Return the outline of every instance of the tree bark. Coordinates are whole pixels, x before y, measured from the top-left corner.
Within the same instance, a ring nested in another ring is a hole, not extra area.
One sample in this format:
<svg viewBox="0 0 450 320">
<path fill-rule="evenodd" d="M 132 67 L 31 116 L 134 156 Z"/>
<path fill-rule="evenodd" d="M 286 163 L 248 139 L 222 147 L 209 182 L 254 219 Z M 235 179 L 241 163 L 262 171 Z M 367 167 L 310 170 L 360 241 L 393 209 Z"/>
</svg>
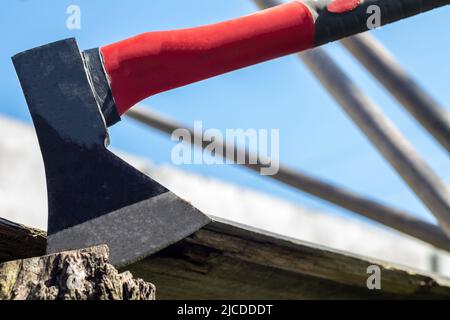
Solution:
<svg viewBox="0 0 450 320">
<path fill-rule="evenodd" d="M 98 246 L 80 250 L 63 252 L 55 254 L 7 262 L 0 265 L 0 300 L 6 299 L 21 300 L 123 300 L 155 300 L 155 286 L 141 279 L 135 279 L 131 273 L 127 271 L 120 273 L 108 262 L 108 246 Z"/>
</svg>

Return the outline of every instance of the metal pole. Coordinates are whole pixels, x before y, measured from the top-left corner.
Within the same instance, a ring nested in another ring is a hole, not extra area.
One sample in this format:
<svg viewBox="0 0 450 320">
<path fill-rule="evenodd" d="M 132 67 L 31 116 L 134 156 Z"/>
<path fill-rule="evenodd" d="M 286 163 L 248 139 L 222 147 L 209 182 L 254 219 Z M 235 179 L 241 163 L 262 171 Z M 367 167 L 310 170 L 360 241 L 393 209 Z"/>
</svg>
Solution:
<svg viewBox="0 0 450 320">
<path fill-rule="evenodd" d="M 450 237 L 450 190 L 427 165 L 387 117 L 381 111 L 378 106 L 365 95 L 323 49 L 316 48 L 299 54 L 299 56 L 317 78 L 350 117 L 359 127 L 384 157 L 429 209 L 437 219 L 444 232 Z M 254 0 L 257 5 L 264 8 L 280 3 L 273 0 Z"/>
<path fill-rule="evenodd" d="M 450 236 L 450 192 L 447 187 L 420 157 L 387 117 L 381 111 L 376 104 L 363 94 L 347 76 L 322 49 L 317 49 L 300 54 L 302 60 L 316 76 L 328 91 L 336 100 L 350 117 L 354 121 L 405 181 L 436 217 L 444 231 Z"/>
<path fill-rule="evenodd" d="M 388 90 L 397 100 L 401 104 L 409 111 L 422 126 L 430 132 L 438 142 L 450 152 L 450 115 L 436 103 L 432 97 L 408 75 L 405 71 L 385 47 L 373 37 L 368 34 L 360 34 L 352 37 L 341 40 L 341 44 Z"/>
<path fill-rule="evenodd" d="M 408 75 L 386 48 L 373 37 L 366 33 L 340 39 L 341 43 L 397 100 L 401 104 L 406 108 L 425 129 L 429 131 L 436 140 L 450 153 L 450 115 L 434 101 L 434 99 Z M 260 9 L 265 9 L 282 3 L 276 0 L 254 0 Z M 391 0 L 391 5 L 396 2 Z M 331 33 L 327 33 L 332 37 Z"/>
<path fill-rule="evenodd" d="M 281 164 L 278 173 L 269 177 L 293 187 L 299 190 L 329 202 L 389 227 L 433 245 L 444 250 L 450 251 L 450 240 L 439 227 L 416 218 L 410 214 L 366 198 L 358 194 L 307 175 Z M 148 126 L 159 130 L 170 135 L 177 129 L 182 128 L 189 131 L 193 137 L 197 135 L 192 129 L 186 128 L 180 124 L 154 113 L 135 106 L 134 108 L 128 111 L 127 116 Z M 258 161 L 258 164 L 243 164 L 248 168 L 258 172 L 265 166 Z M 190 143 L 202 142 L 198 147 L 205 148 L 208 143 L 201 137 L 192 138 Z M 234 146 L 234 153 L 223 152 L 224 156 L 233 154 L 238 154 L 247 153 Z M 235 161 L 234 157 L 229 160 Z"/>
</svg>

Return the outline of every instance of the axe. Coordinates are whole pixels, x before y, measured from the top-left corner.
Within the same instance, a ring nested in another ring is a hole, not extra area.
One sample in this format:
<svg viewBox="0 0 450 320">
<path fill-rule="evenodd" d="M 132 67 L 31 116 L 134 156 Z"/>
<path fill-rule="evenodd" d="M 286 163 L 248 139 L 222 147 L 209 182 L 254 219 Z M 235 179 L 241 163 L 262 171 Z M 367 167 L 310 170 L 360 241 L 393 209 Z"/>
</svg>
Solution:
<svg viewBox="0 0 450 320">
<path fill-rule="evenodd" d="M 121 266 L 137 261 L 186 237 L 210 222 L 212 219 L 108 151 L 108 127 L 118 122 L 121 115 L 138 102 L 152 95 L 234 70 L 317 46 L 353 34 L 367 30 L 367 7 L 377 5 L 381 11 L 381 23 L 384 24 L 447 4 L 450 0 L 347 0 L 323 1 L 305 0 L 291 2 L 240 18 L 207 26 L 171 31 L 149 32 L 106 46 L 81 52 L 75 39 L 66 39 L 25 51 L 14 56 L 13 60 L 37 133 L 45 167 L 48 197 L 48 253 L 108 243 L 111 263 Z"/>
</svg>

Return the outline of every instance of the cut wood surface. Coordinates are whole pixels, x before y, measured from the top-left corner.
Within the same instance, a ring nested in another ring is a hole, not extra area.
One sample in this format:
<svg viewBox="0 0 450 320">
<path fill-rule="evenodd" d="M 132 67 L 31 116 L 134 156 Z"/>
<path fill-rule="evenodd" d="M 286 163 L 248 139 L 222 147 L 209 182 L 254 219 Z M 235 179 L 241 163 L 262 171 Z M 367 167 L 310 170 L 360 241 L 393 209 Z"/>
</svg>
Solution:
<svg viewBox="0 0 450 320">
<path fill-rule="evenodd" d="M 450 283 L 449 279 L 399 266 L 358 256 L 252 229 L 248 226 L 234 225 L 229 222 L 220 222 L 216 221 L 174 245 L 169 247 L 150 257 L 126 267 L 135 276 L 154 283 L 158 289 L 158 299 L 254 299 L 349 298 L 394 298 L 413 299 L 417 298 L 442 299 L 450 299 Z M 12 237 L 16 232 L 21 235 L 34 234 L 36 230 L 1 220 L 0 225 L 0 257 L 14 258 L 14 252 L 10 250 L 4 251 L 8 247 L 31 247 L 40 252 L 45 251 L 45 238 L 32 236 Z M 366 284 L 369 275 L 366 268 L 371 265 L 378 265 L 381 271 L 381 290 L 368 290 Z M 19 250 L 17 255 L 32 254 L 33 250 L 29 251 Z M 11 243 L 17 239 L 19 243 Z"/>
<path fill-rule="evenodd" d="M 119 273 L 108 261 L 108 249 L 106 245 L 84 249 L 64 252 L 43 256 L 11 261 L 0 264 L 0 300 L 121 300 L 155 300 L 155 288 L 152 284 L 139 279 L 135 279 L 129 271 Z"/>
</svg>

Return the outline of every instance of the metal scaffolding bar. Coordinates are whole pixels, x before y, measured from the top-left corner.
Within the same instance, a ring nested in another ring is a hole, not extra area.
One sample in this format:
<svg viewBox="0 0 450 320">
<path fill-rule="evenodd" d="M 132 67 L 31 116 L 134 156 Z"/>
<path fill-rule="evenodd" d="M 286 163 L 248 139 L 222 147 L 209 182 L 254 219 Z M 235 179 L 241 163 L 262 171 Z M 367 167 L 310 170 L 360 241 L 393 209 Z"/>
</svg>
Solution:
<svg viewBox="0 0 450 320">
<path fill-rule="evenodd" d="M 450 153 L 450 115 L 442 108 L 437 103 L 418 83 L 413 80 L 384 46 L 373 37 L 368 34 L 361 34 L 341 40 L 341 44 L 388 90 L 423 127 L 430 132 L 439 143 Z"/>
<path fill-rule="evenodd" d="M 309 194 L 353 212 L 411 236 L 431 244 L 438 248 L 445 250 L 450 251 L 450 240 L 439 227 L 423 221 L 401 210 L 382 204 L 358 194 L 340 187 L 323 181 L 288 167 L 288 166 L 281 164 L 278 173 L 269 177 Z M 177 129 L 182 128 L 189 131 L 194 138 L 192 142 L 203 142 L 196 147 L 205 148 L 208 143 L 201 137 L 197 137 L 198 133 L 193 130 L 153 112 L 148 111 L 138 107 L 133 107 L 126 115 L 135 120 L 141 123 L 170 135 Z M 258 172 L 265 166 L 259 161 L 255 164 L 242 164 L 246 167 Z M 246 153 L 248 158 L 247 152 L 239 149 L 233 145 L 234 151 L 229 153 L 224 151 L 223 156 Z M 234 157 L 229 160 L 235 160 Z"/>
<path fill-rule="evenodd" d="M 378 106 L 365 95 L 323 49 L 316 48 L 299 54 L 301 59 L 344 110 L 409 186 L 430 210 L 437 219 L 444 232 L 450 237 L 450 190 L 427 165 L 387 117 L 381 111 Z M 270 0 L 254 0 L 256 4 L 262 8 L 278 4 L 278 1 Z"/>
<path fill-rule="evenodd" d="M 350 117 L 359 127 L 378 150 L 435 216 L 446 233 L 450 236 L 450 192 L 448 188 L 422 159 L 387 117 L 381 111 L 378 106 L 365 95 L 356 86 L 324 50 L 318 48 L 314 50 L 305 52 L 300 55 L 302 60 L 309 68 Z"/>
</svg>

